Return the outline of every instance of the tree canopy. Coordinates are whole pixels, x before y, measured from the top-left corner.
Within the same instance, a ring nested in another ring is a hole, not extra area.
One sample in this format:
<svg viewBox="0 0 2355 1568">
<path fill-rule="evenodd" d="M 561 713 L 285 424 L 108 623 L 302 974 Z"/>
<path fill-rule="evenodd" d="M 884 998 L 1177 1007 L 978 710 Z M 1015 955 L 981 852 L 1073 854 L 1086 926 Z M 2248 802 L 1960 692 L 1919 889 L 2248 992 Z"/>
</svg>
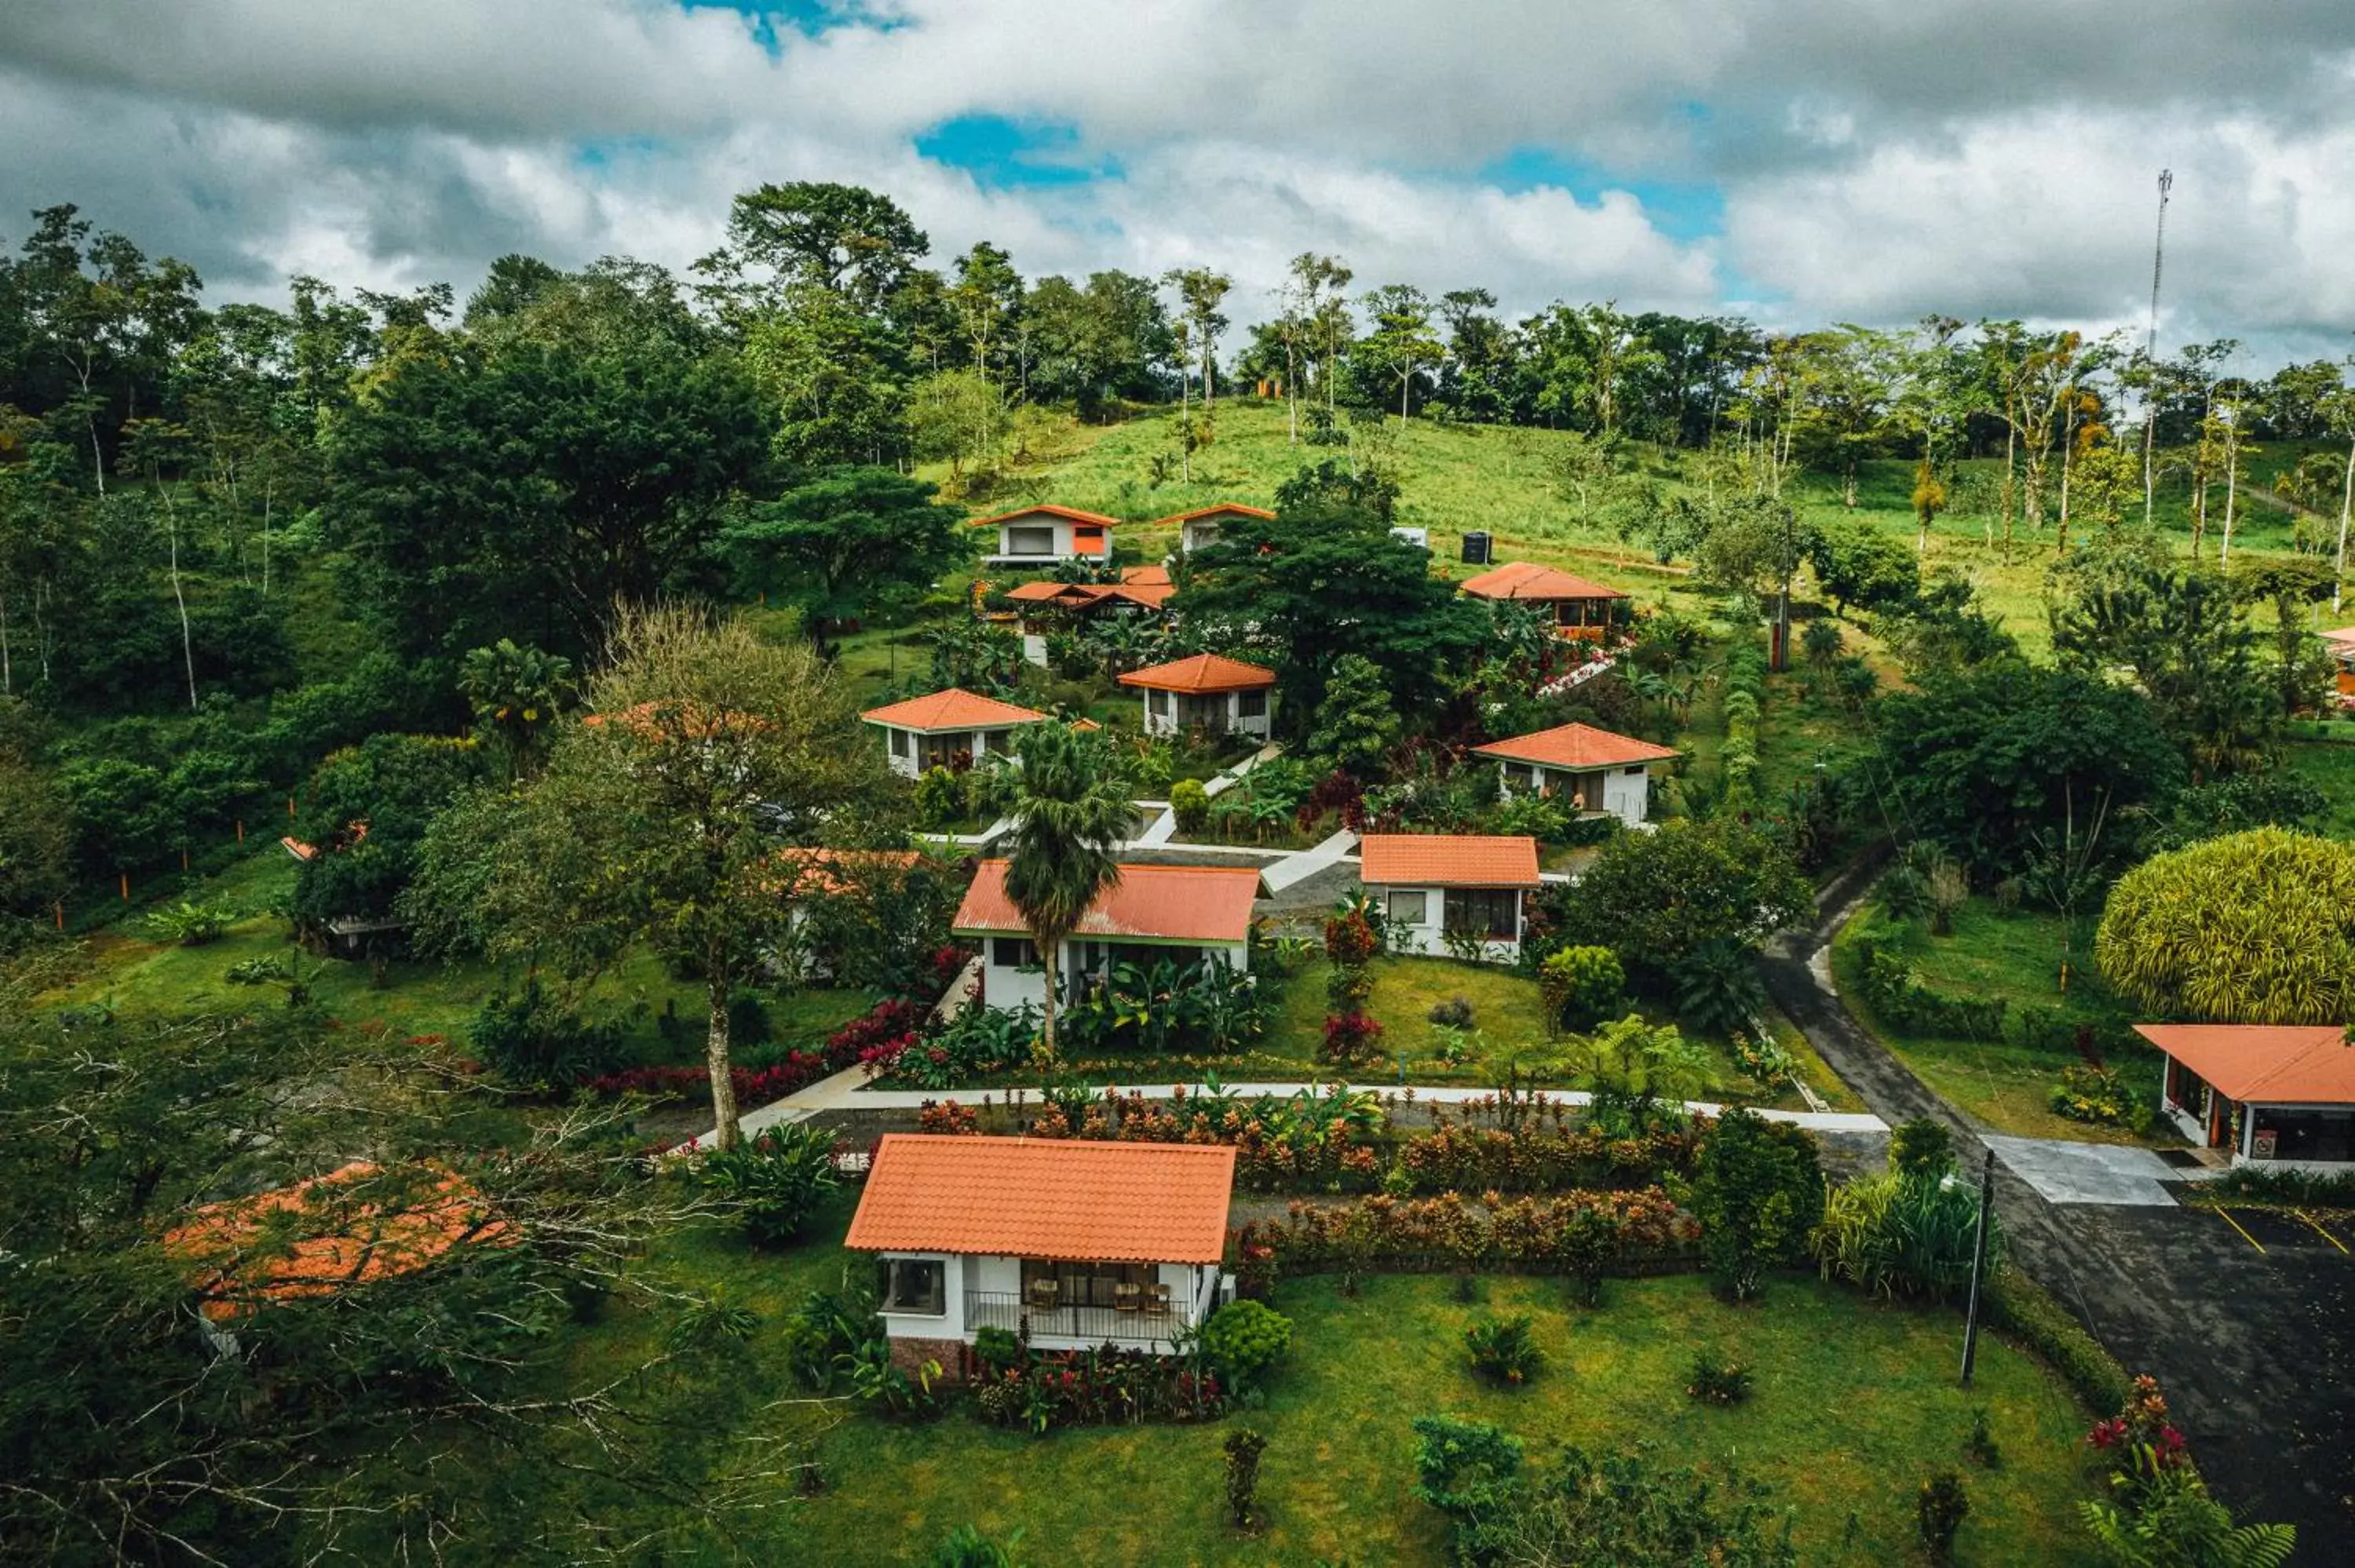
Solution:
<svg viewBox="0 0 2355 1568">
<path fill-rule="evenodd" d="M 822 637 L 826 626 L 905 603 L 974 555 L 976 540 L 961 509 L 935 503 L 936 487 L 886 468 L 831 468 L 797 484 L 772 502 L 751 503 L 721 530 L 720 544 L 744 588 L 801 609 L 809 630 Z"/>
<path fill-rule="evenodd" d="M 2355 906 L 2355 844 L 2268 826 L 2209 840 L 2155 857 L 2122 875 L 2110 894 L 2096 937 L 2096 959 L 2108 983 L 2153 1017 L 2240 1023 L 2335 1023 L 2355 1015 L 2355 938 L 2350 938 L 2347 911 Z"/>
</svg>

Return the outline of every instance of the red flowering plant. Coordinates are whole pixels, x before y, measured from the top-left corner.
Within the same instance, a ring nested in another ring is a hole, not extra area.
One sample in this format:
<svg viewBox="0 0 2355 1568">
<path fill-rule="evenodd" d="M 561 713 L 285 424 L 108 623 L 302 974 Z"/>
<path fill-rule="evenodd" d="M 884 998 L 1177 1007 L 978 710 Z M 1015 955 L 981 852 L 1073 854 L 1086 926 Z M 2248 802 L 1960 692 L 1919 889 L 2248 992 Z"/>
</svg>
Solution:
<svg viewBox="0 0 2355 1568">
<path fill-rule="evenodd" d="M 1355 1064 L 1370 1058 L 1378 1051 L 1382 1027 L 1380 1022 L 1360 1012 L 1327 1016 L 1325 1021 L 1321 1054 L 1325 1060 L 1340 1065 Z"/>
<path fill-rule="evenodd" d="M 2167 1403 L 2154 1377 L 2137 1376 L 2126 1404 L 2117 1415 L 2096 1424 L 2086 1436 L 2091 1446 L 2108 1454 L 2115 1468 L 2113 1485 L 2137 1486 L 2161 1472 L 2190 1467 L 2192 1462 L 2186 1439 L 2169 1419 Z"/>
</svg>

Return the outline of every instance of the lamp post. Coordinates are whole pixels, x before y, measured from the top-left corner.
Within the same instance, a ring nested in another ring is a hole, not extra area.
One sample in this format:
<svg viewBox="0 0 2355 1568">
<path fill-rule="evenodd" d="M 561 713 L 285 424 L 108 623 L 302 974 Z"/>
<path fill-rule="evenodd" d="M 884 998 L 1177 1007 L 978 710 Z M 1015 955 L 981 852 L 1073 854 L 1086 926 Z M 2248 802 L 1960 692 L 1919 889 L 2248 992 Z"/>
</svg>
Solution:
<svg viewBox="0 0 2355 1568">
<path fill-rule="evenodd" d="M 1986 1260 L 1995 1154 L 1989 1148 L 1984 1157 L 1979 1208 L 1974 1250 L 1960 1381 L 1963 1387 L 1970 1387 L 1975 1363 L 1982 1277 Z"/>
</svg>

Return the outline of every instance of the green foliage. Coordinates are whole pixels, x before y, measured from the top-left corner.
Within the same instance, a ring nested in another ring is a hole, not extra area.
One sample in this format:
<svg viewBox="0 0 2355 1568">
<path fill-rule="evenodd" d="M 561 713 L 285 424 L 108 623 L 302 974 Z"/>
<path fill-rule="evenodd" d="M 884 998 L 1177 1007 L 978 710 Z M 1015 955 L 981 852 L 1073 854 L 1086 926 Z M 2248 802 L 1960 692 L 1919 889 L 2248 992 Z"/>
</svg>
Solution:
<svg viewBox="0 0 2355 1568">
<path fill-rule="evenodd" d="M 1880 703 L 1879 764 L 1897 809 L 1922 836 L 1978 874 L 1995 876 L 2032 870 L 2039 863 L 2042 839 L 2056 835 L 2073 810 L 2080 826 L 2104 810 L 2112 824 L 2107 848 L 2120 850 L 2128 811 L 2138 807 L 2163 810 L 2186 778 L 2184 765 L 2143 696 L 2090 675 L 2004 661 L 1971 669 L 1926 673 L 1918 692 L 1892 693 Z"/>
<path fill-rule="evenodd" d="M 926 1562 L 926 1568 L 1020 1568 L 1020 1560 L 1016 1552 L 1023 1533 L 1019 1529 L 1001 1540 L 984 1533 L 976 1525 L 967 1523 L 958 1526 L 939 1542 Z"/>
<path fill-rule="evenodd" d="M 146 930 L 155 939 L 185 947 L 203 946 L 220 939 L 235 918 L 234 912 L 225 906 L 185 900 L 153 910 L 142 921 Z"/>
<path fill-rule="evenodd" d="M 555 724 L 562 717 L 572 689 L 572 662 L 503 638 L 495 644 L 469 651 L 459 664 L 458 687 L 473 710 L 477 735 L 497 746 L 506 758 L 510 777 L 534 771 Z"/>
<path fill-rule="evenodd" d="M 1220 1444 L 1225 1462 L 1225 1489 L 1230 1524 L 1238 1529 L 1248 1528 L 1253 1521 L 1257 1482 L 1262 1457 L 1268 1442 L 1265 1436 L 1246 1426 L 1231 1430 Z"/>
<path fill-rule="evenodd" d="M 811 1291 L 782 1324 L 782 1345 L 786 1365 L 797 1387 L 820 1394 L 832 1391 L 846 1359 L 877 1333 L 873 1295 L 851 1288 L 838 1293 L 822 1289 Z"/>
<path fill-rule="evenodd" d="M 1170 785 L 1168 801 L 1178 831 L 1189 838 L 1199 834 L 1207 825 L 1210 810 L 1210 800 L 1201 781 L 1194 779 L 1182 779 Z"/>
<path fill-rule="evenodd" d="M 1740 1364 L 1719 1357 L 1717 1353 L 1706 1350 L 1695 1352 L 1686 1388 L 1688 1396 L 1705 1404 L 1726 1407 L 1746 1401 L 1753 1391 L 1753 1374 Z"/>
<path fill-rule="evenodd" d="M 470 1027 L 469 1039 L 481 1058 L 512 1084 L 560 1086 L 609 1071 L 620 1064 L 624 1051 L 623 1025 L 613 1021 L 591 1022 L 549 994 L 537 976 L 530 976 L 513 996 L 502 991 L 487 998 Z"/>
<path fill-rule="evenodd" d="M 2065 669 L 2097 681 L 2110 669 L 2126 668 L 2148 701 L 2151 718 L 2203 776 L 2260 768 L 2276 745 L 2283 712 L 2275 689 L 2256 658 L 2261 634 L 2244 615 L 2232 584 L 2201 567 L 2129 563 L 2116 568 L 2076 573 L 2053 612 L 2053 649 Z"/>
<path fill-rule="evenodd" d="M 1891 1133 L 1888 1159 L 1889 1170 L 1903 1177 L 1932 1179 L 1942 1177 L 1955 1168 L 1951 1133 L 1945 1122 L 1927 1116 L 1912 1118 L 1898 1125 Z"/>
<path fill-rule="evenodd" d="M 2060 1081 L 2050 1089 L 2048 1102 L 2052 1112 L 2072 1120 L 2133 1128 L 2140 1126 L 2145 1114 L 2139 1101 L 2115 1070 L 2083 1064 L 2063 1067 Z"/>
<path fill-rule="evenodd" d="M 1606 1017 L 1619 1006 L 1625 992 L 1625 972 L 1616 954 L 1606 946 L 1573 946 L 1561 948 L 1547 955 L 1538 965 L 1538 983 L 1549 1033 L 1562 1027 L 1583 1030 Z"/>
<path fill-rule="evenodd" d="M 66 800 L 52 779 L 7 755 L 4 737 L 0 737 L 0 914 L 34 912 L 63 895 L 71 881 L 71 853 L 74 832 Z"/>
<path fill-rule="evenodd" d="M 1974 1462 L 1989 1470 L 2000 1468 L 2002 1460 L 2001 1449 L 1993 1431 L 1988 1411 L 1983 1406 L 1974 1408 L 1971 1426 L 1965 1439 L 1965 1450 Z"/>
<path fill-rule="evenodd" d="M 1026 1353 L 1019 1337 L 1011 1330 L 986 1325 L 975 1331 L 974 1353 L 977 1361 L 994 1372 L 1002 1373 L 1019 1365 Z"/>
<path fill-rule="evenodd" d="M 1007 895 L 1022 916 L 1048 969 L 1048 1003 L 1044 1017 L 1045 1047 L 1050 1058 L 1057 1052 L 1055 1024 L 1060 986 L 1056 954 L 1087 910 L 1119 876 L 1115 850 L 1126 836 L 1134 809 L 1123 789 L 1110 748 L 1101 733 L 1076 731 L 1060 723 L 1028 726 L 1016 744 L 1020 766 L 996 776 L 1015 826 L 1005 840 Z"/>
<path fill-rule="evenodd" d="M 1518 1386 L 1533 1379 L 1544 1365 L 1548 1358 L 1533 1339 L 1531 1317 L 1523 1314 L 1503 1319 L 1480 1319 L 1465 1328 L 1464 1345 L 1475 1373 L 1509 1386 Z"/>
<path fill-rule="evenodd" d="M 1292 1321 L 1258 1300 L 1236 1299 L 1216 1309 L 1203 1324 L 1201 1340 L 1203 1353 L 1232 1388 L 1247 1389 L 1257 1385 L 1290 1349 L 1293 1330 Z"/>
<path fill-rule="evenodd" d="M 918 814 L 928 828 L 945 831 L 969 813 L 968 775 L 962 775 L 944 766 L 934 766 L 919 776 L 913 791 Z"/>
<path fill-rule="evenodd" d="M 887 468 L 846 467 L 825 470 L 786 491 L 774 501 L 752 503 L 721 530 L 718 541 L 743 588 L 801 609 L 805 626 L 821 635 L 827 626 L 911 602 L 974 554 L 975 535 L 961 509 L 934 502 L 935 487 Z"/>
<path fill-rule="evenodd" d="M 1737 1301 L 1752 1300 L 1763 1290 L 1764 1271 L 1803 1256 L 1808 1235 L 1824 1214 L 1824 1186 L 1813 1139 L 1805 1130 L 1736 1108 L 1722 1116 L 1701 1143 L 1694 1179 L 1692 1208 L 1703 1229 L 1704 1249 L 1720 1287 Z"/>
<path fill-rule="evenodd" d="M 1815 529 L 1808 542 L 1808 555 L 1820 586 L 1842 609 L 1898 609 L 1913 604 L 1920 590 L 1920 557 L 1906 541 L 1868 523 L 1842 523 Z M 1806 640 L 1810 660 L 1824 661 L 1839 652 L 1836 629 L 1828 652 L 1819 654 L 1814 630 L 1818 622 L 1809 625 Z"/>
<path fill-rule="evenodd" d="M 2339 916 L 2355 897 L 2355 845 L 2275 827 L 2219 837 L 2151 859 L 2121 877 L 2108 898 L 2094 947 L 2104 977 L 2120 994 L 2151 1014 L 2241 1023 L 2323 1023 L 2355 1016 L 2355 949 Z"/>
<path fill-rule="evenodd" d="M 1457 1520 L 1459 1534 L 1479 1516 L 1511 1501 L 1516 1495 L 1524 1457 L 1524 1444 L 1491 1424 L 1464 1422 L 1443 1416 L 1422 1416 L 1411 1424 L 1417 1437 L 1417 1498 Z"/>
<path fill-rule="evenodd" d="M 2096 1409 L 2119 1409 L 2130 1396 L 2132 1381 L 2124 1368 L 2065 1306 L 2014 1266 L 1990 1266 L 1983 1297 L 1992 1321 L 2020 1339 L 2058 1372 L 2085 1404 Z"/>
<path fill-rule="evenodd" d="M 485 758 L 476 742 L 384 733 L 329 757 L 314 775 L 293 835 L 318 852 L 298 872 L 293 910 L 298 925 L 316 932 L 336 918 L 388 919 L 418 867 L 421 850 L 435 813 L 486 775 Z"/>
<path fill-rule="evenodd" d="M 1829 1192 L 1809 1244 L 1827 1278 L 1837 1278 L 1880 1297 L 1954 1301 L 1967 1293 L 1977 1238 L 1979 1197 L 1975 1184 L 1948 1181 L 1945 1171 L 1892 1172 L 1857 1178 Z M 1990 1210 L 1987 1248 L 1990 1266 L 2002 1255 L 2003 1237 L 1999 1222 Z"/>
<path fill-rule="evenodd" d="M 1969 1510 L 1969 1501 L 1960 1476 L 1952 1470 L 1939 1472 L 1922 1483 L 1917 1495 L 1917 1524 L 1921 1540 L 1934 1562 L 1949 1561 L 1955 1539 Z"/>
<path fill-rule="evenodd" d="M 695 1169 L 697 1181 L 736 1207 L 747 1238 L 757 1247 L 783 1247 L 801 1238 L 824 1199 L 840 1181 L 833 1159 L 833 1134 L 822 1128 L 801 1124 L 770 1128 L 734 1147 L 708 1150 L 698 1158 Z"/>
<path fill-rule="evenodd" d="M 1703 943 L 1724 938 L 1747 947 L 1806 918 L 1814 910 L 1810 885 L 1785 850 L 1764 833 L 1730 818 L 1700 822 L 1677 818 L 1649 833 L 1625 833 L 1611 839 L 1580 881 L 1560 896 L 1555 933 L 1564 945 L 1609 946 L 1630 974 L 1662 978 Z"/>
<path fill-rule="evenodd" d="M 1992 1041 L 2002 1037 L 2009 1001 L 2000 996 L 1954 996 L 1920 983 L 1913 966 L 1898 954 L 1868 940 L 1856 944 L 1860 977 L 1858 992 L 1878 1018 L 1898 1029 L 1943 1037 Z"/>
<path fill-rule="evenodd" d="M 2238 1524 L 2230 1510 L 2213 1499 L 2196 1472 L 2188 1467 L 2157 1472 L 2138 1487 L 2126 1508 L 2105 1502 L 2080 1502 L 2080 1513 L 2104 1563 L 2114 1568 L 2279 1568 L 2289 1562 L 2297 1542 L 2295 1526 L 2280 1523 Z"/>
<path fill-rule="evenodd" d="M 1764 991 L 1749 949 L 1730 938 L 1714 938 L 1689 951 L 1672 970 L 1679 1015 L 1702 1030 L 1729 1035 L 1747 1029 L 1764 1006 Z"/>
<path fill-rule="evenodd" d="M 2153 846 L 2161 851 L 2179 849 L 2201 841 L 2266 826 L 2314 832 L 2328 812 L 2328 800 L 2318 784 L 2286 768 L 2275 768 L 2260 772 L 2243 772 L 2204 780 L 2186 788 L 2176 799 L 2171 816 Z"/>
<path fill-rule="evenodd" d="M 1316 705 L 1315 727 L 1305 741 L 1306 750 L 1321 766 L 1348 773 L 1363 781 L 1380 778 L 1389 754 L 1401 735 L 1402 724 L 1399 706 L 1387 685 L 1382 669 L 1365 656 L 1350 653 L 1334 661 L 1321 702 Z"/>
</svg>

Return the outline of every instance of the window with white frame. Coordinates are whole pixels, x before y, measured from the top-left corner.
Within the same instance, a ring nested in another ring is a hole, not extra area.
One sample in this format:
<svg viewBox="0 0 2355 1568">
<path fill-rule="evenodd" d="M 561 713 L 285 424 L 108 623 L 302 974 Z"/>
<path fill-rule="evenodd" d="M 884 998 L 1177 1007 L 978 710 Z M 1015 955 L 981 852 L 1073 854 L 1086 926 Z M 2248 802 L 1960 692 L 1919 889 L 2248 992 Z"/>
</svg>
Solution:
<svg viewBox="0 0 2355 1568">
<path fill-rule="evenodd" d="M 879 1309 L 887 1313 L 918 1316 L 943 1316 L 945 1312 L 945 1265 L 942 1259 L 883 1258 L 878 1264 L 878 1292 Z"/>
<path fill-rule="evenodd" d="M 1165 690 L 1154 689 L 1148 692 L 1148 710 L 1156 716 L 1167 716 L 1170 711 L 1170 694 Z"/>
<path fill-rule="evenodd" d="M 1257 718 L 1265 716 L 1267 712 L 1267 693 L 1262 689 L 1239 693 L 1237 702 L 1237 715 L 1242 718 Z"/>
<path fill-rule="evenodd" d="M 1428 908 L 1428 892 L 1418 889 L 1393 889 L 1389 892 L 1386 906 L 1387 919 L 1393 925 L 1421 926 L 1426 922 Z"/>
<path fill-rule="evenodd" d="M 1039 967 L 1040 961 L 1036 942 L 1028 938 L 998 937 L 993 938 L 993 962 L 996 967 L 1013 969 Z"/>
<path fill-rule="evenodd" d="M 908 731 L 894 729 L 890 732 L 890 753 L 894 758 L 906 758 L 911 753 L 911 738 Z"/>
</svg>

